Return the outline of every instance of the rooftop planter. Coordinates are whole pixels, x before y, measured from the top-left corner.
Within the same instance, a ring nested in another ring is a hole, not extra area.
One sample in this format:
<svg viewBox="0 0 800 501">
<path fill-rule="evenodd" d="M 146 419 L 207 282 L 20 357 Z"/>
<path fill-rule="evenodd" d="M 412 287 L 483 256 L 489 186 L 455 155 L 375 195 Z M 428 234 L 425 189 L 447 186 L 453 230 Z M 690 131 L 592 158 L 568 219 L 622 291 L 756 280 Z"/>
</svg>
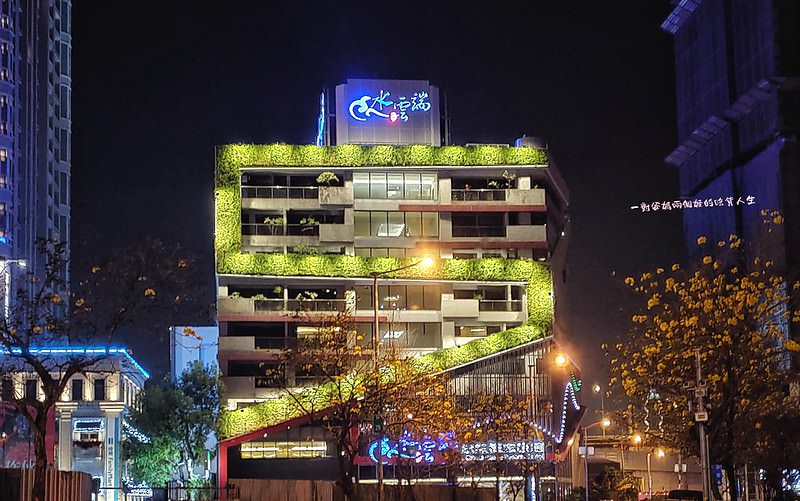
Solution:
<svg viewBox="0 0 800 501">
<path fill-rule="evenodd" d="M 446 146 L 438 147 L 422 145 L 402 146 L 381 145 L 377 146 L 344 145 L 327 147 L 307 145 L 274 144 L 268 145 L 240 144 L 220 146 L 217 150 L 217 186 L 239 184 L 239 168 L 250 166 L 297 166 L 320 167 L 393 166 L 468 166 L 472 165 L 493 166 L 515 165 L 542 166 L 547 165 L 548 159 L 546 150 L 526 147 L 476 146 Z"/>
</svg>

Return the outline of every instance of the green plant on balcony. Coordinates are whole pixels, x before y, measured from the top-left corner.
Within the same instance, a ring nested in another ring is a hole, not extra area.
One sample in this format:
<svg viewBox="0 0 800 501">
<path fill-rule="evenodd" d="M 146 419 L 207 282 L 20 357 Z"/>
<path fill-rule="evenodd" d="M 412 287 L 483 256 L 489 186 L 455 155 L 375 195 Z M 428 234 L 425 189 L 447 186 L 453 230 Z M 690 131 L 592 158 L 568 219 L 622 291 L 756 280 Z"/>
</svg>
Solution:
<svg viewBox="0 0 800 501">
<path fill-rule="evenodd" d="M 316 181 L 320 186 L 324 185 L 330 187 L 332 183 L 337 183 L 340 181 L 336 174 L 330 171 L 325 171 L 320 174 L 316 179 Z"/>
<path fill-rule="evenodd" d="M 280 216 L 273 217 L 266 217 L 263 222 L 269 230 L 271 235 L 279 235 L 283 234 L 283 228 L 284 218 Z"/>
<path fill-rule="evenodd" d="M 305 233 L 313 231 L 315 227 L 319 226 L 320 223 L 312 216 L 308 216 L 300 219 L 299 223 L 301 226 L 301 232 L 305 232 Z"/>
</svg>

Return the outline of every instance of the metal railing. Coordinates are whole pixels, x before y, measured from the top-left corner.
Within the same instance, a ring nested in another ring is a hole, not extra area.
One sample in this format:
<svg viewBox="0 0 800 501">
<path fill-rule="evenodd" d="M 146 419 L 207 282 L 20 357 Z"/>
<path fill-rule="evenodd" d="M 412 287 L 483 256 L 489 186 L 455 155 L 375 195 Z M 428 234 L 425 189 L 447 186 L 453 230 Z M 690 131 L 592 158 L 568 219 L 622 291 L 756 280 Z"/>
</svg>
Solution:
<svg viewBox="0 0 800 501">
<path fill-rule="evenodd" d="M 318 199 L 319 188 L 315 186 L 302 187 L 290 186 L 242 186 L 242 198 L 270 198 L 287 199 Z"/>
<path fill-rule="evenodd" d="M 282 299 L 258 299 L 254 301 L 255 312 L 270 311 L 296 311 L 300 310 L 304 311 L 321 312 L 341 312 L 346 310 L 347 306 L 347 300 L 343 299 L 305 299 L 301 300 L 293 299 L 286 300 Z"/>
<path fill-rule="evenodd" d="M 502 312 L 522 312 L 522 300 L 479 300 L 479 311 Z"/>
<path fill-rule="evenodd" d="M 242 223 L 242 234 L 249 236 L 319 236 L 319 224 L 310 225 L 306 224 L 285 224 L 247 223 Z"/>
<path fill-rule="evenodd" d="M 504 189 L 451 189 L 451 200 L 456 201 L 504 201 L 506 198 L 506 193 Z"/>
<path fill-rule="evenodd" d="M 491 226 L 452 226 L 452 237 L 506 237 L 506 227 L 493 225 Z"/>
</svg>

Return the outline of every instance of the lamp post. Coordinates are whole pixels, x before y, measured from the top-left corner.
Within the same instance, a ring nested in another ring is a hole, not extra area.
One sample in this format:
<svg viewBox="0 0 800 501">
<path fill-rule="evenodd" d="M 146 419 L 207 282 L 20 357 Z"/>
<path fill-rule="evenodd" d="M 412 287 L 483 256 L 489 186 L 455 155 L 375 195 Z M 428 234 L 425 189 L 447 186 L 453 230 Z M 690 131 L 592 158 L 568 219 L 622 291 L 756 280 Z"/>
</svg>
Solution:
<svg viewBox="0 0 800 501">
<path fill-rule="evenodd" d="M 430 267 L 433 263 L 433 259 L 427 256 L 426 258 L 392 270 L 371 272 L 371 276 L 373 280 L 373 334 L 372 338 L 373 352 L 373 362 L 376 373 L 376 384 L 380 384 L 380 373 L 379 375 L 380 363 L 379 355 L 380 343 L 379 314 L 379 303 L 378 282 L 380 277 L 420 265 L 424 267 Z M 377 501 L 383 500 L 383 484 L 384 476 L 382 458 L 383 460 L 383 452 L 381 447 L 378 447 L 379 452 L 377 466 L 378 486 Z M 379 418 L 382 419 L 379 415 L 375 421 Z"/>
<path fill-rule="evenodd" d="M 652 499 L 652 479 L 651 460 L 651 456 L 653 452 L 652 450 L 647 452 L 646 461 L 647 466 L 648 482 L 648 499 Z M 659 448 L 655 450 L 656 456 L 659 457 L 664 457 L 665 455 L 664 450 Z"/>
<path fill-rule="evenodd" d="M 588 466 L 588 457 L 589 453 L 588 444 L 588 430 L 596 426 L 601 426 L 604 428 L 610 426 L 611 422 L 608 418 L 604 418 L 599 421 L 583 427 L 582 432 L 583 439 L 584 459 L 585 490 L 585 500 L 589 501 L 589 489 Z"/>
<path fill-rule="evenodd" d="M 27 267 L 27 261 L 23 259 L 8 259 L 0 261 L 2 264 L 2 271 L 1 271 L 3 283 L 3 308 L 4 318 L 8 318 L 10 311 L 11 281 L 11 270 L 10 266 L 14 264 L 23 269 Z"/>
<path fill-rule="evenodd" d="M 601 419 L 605 419 L 604 396 L 604 391 L 603 387 L 599 384 L 595 384 L 592 389 L 594 393 L 599 394 L 601 402 Z M 602 432 L 604 439 L 606 435 L 606 429 L 603 428 Z"/>
</svg>

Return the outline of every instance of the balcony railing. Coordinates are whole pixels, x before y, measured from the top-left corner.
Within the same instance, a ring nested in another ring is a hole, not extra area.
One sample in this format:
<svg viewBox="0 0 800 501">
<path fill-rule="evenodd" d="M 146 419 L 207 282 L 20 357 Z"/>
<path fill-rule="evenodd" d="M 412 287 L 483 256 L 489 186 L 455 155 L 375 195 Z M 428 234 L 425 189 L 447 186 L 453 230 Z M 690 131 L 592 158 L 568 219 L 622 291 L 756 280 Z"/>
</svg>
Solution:
<svg viewBox="0 0 800 501">
<path fill-rule="evenodd" d="M 500 312 L 522 312 L 522 300 L 479 300 L 479 311 Z"/>
<path fill-rule="evenodd" d="M 289 224 L 285 225 L 281 224 L 249 223 L 242 223 L 242 231 L 243 235 L 254 236 L 319 236 L 319 225 Z"/>
<path fill-rule="evenodd" d="M 264 337 L 256 336 L 254 339 L 254 345 L 255 349 L 272 350 L 279 350 L 292 349 L 297 346 L 297 341 L 295 338 L 279 337 Z"/>
<path fill-rule="evenodd" d="M 506 232 L 505 227 L 493 225 L 491 226 L 452 226 L 452 237 L 506 237 Z"/>
<path fill-rule="evenodd" d="M 302 187 L 286 186 L 242 186 L 242 198 L 252 198 L 305 199 L 317 199 L 319 188 L 315 186 Z"/>
<path fill-rule="evenodd" d="M 323 312 L 341 312 L 346 310 L 347 306 L 347 300 L 343 299 L 316 299 L 300 300 L 292 299 L 288 300 L 280 299 L 259 299 L 254 301 L 255 312 L 276 311 L 300 311 Z"/>
<path fill-rule="evenodd" d="M 506 191 L 503 189 L 451 189 L 451 200 L 456 201 L 502 201 L 506 200 Z"/>
</svg>

